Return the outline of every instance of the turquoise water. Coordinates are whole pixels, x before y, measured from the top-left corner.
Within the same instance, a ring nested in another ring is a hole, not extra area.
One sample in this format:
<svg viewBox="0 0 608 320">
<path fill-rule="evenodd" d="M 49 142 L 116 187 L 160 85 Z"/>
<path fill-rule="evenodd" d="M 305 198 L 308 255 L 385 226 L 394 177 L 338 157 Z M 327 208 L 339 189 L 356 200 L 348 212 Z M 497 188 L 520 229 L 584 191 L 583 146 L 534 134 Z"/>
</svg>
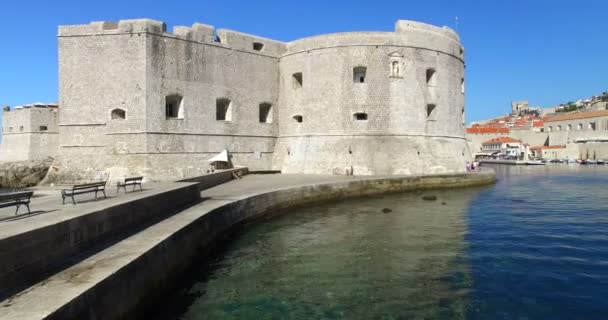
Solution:
<svg viewBox="0 0 608 320">
<path fill-rule="evenodd" d="M 249 228 L 227 243 L 217 254 L 196 266 L 191 274 L 185 275 L 185 285 L 177 292 L 170 293 L 162 307 L 149 311 L 159 319 L 606 319 L 608 315 L 608 166 L 549 165 L 529 167 L 497 167 L 499 182 L 488 187 L 400 194 L 357 199 L 301 209 Z M 422 201 L 422 195 L 437 195 L 437 201 Z"/>
</svg>

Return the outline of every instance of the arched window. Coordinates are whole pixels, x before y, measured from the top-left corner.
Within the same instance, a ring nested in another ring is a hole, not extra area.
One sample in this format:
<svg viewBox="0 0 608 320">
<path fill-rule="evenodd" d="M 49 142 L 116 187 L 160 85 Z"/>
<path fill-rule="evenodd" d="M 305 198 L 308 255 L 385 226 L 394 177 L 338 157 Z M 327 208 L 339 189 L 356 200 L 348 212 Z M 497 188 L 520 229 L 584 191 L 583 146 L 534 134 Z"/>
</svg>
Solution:
<svg viewBox="0 0 608 320">
<path fill-rule="evenodd" d="M 550 132 L 552 131 L 552 126 L 548 126 L 547 131 Z"/>
<path fill-rule="evenodd" d="M 461 78 L 461 93 L 464 94 L 465 92 L 465 83 L 464 78 Z"/>
<path fill-rule="evenodd" d="M 232 117 L 231 102 L 229 99 L 225 98 L 219 98 L 217 99 L 216 100 L 216 120 L 221 121 L 232 121 Z"/>
<path fill-rule="evenodd" d="M 366 67 L 362 66 L 358 66 L 358 67 L 353 68 L 353 82 L 356 83 L 363 83 L 365 82 L 366 72 Z"/>
<path fill-rule="evenodd" d="M 118 108 L 111 111 L 111 119 L 114 120 L 121 120 L 126 119 L 126 111 Z"/>
<path fill-rule="evenodd" d="M 259 122 L 262 123 L 271 123 L 273 122 L 272 109 L 272 104 L 268 103 L 261 103 L 259 106 Z"/>
<path fill-rule="evenodd" d="M 583 128 L 583 126 L 580 122 L 577 126 L 577 130 L 582 130 Z"/>
<path fill-rule="evenodd" d="M 572 125 L 570 124 L 568 124 L 566 129 L 568 130 L 566 131 L 571 131 L 572 129 Z"/>
<path fill-rule="evenodd" d="M 303 121 L 303 116 L 301 115 L 293 115 L 292 118 L 293 119 L 298 123 L 302 123 Z"/>
<path fill-rule="evenodd" d="M 561 131 L 562 128 L 561 125 L 559 125 L 556 127 L 556 131 Z"/>
<path fill-rule="evenodd" d="M 182 106 L 183 102 L 183 97 L 177 94 L 173 94 L 175 95 L 170 95 L 166 96 L 165 101 L 165 110 L 166 118 L 183 118 L 183 108 Z"/>
</svg>

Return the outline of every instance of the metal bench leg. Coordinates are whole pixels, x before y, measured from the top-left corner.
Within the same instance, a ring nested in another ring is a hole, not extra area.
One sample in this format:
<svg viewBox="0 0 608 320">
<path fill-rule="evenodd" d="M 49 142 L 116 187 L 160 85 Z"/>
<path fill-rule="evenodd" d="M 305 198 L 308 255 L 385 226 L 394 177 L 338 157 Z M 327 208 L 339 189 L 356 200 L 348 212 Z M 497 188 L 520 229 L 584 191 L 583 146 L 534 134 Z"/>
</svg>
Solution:
<svg viewBox="0 0 608 320">
<path fill-rule="evenodd" d="M 66 198 L 62 193 L 62 205 L 65 205 L 65 198 Z"/>
<path fill-rule="evenodd" d="M 99 199 L 97 197 L 98 192 L 96 189 L 95 194 L 95 200 Z"/>
<path fill-rule="evenodd" d="M 29 208 L 29 203 L 25 204 L 25 205 L 28 210 L 28 214 L 31 214 L 30 207 Z"/>
<path fill-rule="evenodd" d="M 75 199 L 73 194 L 71 197 L 73 201 L 73 205 L 75 205 L 76 204 Z"/>
<path fill-rule="evenodd" d="M 144 191 L 143 190 L 141 182 L 139 185 L 140 187 L 140 191 Z"/>
<path fill-rule="evenodd" d="M 15 215 L 19 214 L 18 213 L 19 208 L 21 204 L 17 204 L 16 206 L 16 210 L 14 214 Z"/>
<path fill-rule="evenodd" d="M 104 199 L 107 199 L 106 192 L 105 194 L 105 189 L 103 190 L 102 191 L 104 195 Z"/>
</svg>

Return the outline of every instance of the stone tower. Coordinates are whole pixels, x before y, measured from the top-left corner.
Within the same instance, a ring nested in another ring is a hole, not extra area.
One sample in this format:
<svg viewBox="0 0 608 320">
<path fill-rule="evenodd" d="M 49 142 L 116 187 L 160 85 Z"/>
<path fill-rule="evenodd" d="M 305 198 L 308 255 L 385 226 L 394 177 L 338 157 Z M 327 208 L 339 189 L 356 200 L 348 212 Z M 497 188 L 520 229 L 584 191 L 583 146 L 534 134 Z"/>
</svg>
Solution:
<svg viewBox="0 0 608 320">
<path fill-rule="evenodd" d="M 233 164 L 247 166 L 253 170 L 280 170 L 286 173 L 340 174 L 352 172 L 357 175 L 380 174 L 420 174 L 462 172 L 469 155 L 464 135 L 464 53 L 457 34 L 451 30 L 411 21 L 398 21 L 394 32 L 358 32 L 323 35 L 285 43 L 197 23 L 190 27 L 176 26 L 170 34 L 163 22 L 146 19 L 115 22 L 94 22 L 85 25 L 59 27 L 59 55 L 60 95 L 58 179 L 65 182 L 90 180 L 103 174 L 111 179 L 129 175 L 144 175 L 150 180 L 175 180 L 204 174 L 208 167 L 207 159 L 225 149 L 230 150 Z"/>
</svg>

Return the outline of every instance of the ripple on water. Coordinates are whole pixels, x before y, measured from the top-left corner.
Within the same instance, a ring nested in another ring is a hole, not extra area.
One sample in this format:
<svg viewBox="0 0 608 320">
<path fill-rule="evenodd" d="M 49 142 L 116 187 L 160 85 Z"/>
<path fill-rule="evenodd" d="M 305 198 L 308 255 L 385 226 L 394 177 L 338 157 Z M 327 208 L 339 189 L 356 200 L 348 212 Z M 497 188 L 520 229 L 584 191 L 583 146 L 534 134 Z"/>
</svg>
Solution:
<svg viewBox="0 0 608 320">
<path fill-rule="evenodd" d="M 219 253 L 193 270 L 181 291 L 172 293 L 161 310 L 149 310 L 158 319 L 371 319 L 426 318 L 465 319 L 602 319 L 608 312 L 608 193 L 603 189 L 608 183 L 608 167 L 554 166 L 514 167 L 498 167 L 499 181 L 495 186 L 433 192 L 438 201 L 424 201 L 416 193 L 365 198 L 300 209 L 289 214 L 254 226 L 237 236 Z"/>
</svg>

